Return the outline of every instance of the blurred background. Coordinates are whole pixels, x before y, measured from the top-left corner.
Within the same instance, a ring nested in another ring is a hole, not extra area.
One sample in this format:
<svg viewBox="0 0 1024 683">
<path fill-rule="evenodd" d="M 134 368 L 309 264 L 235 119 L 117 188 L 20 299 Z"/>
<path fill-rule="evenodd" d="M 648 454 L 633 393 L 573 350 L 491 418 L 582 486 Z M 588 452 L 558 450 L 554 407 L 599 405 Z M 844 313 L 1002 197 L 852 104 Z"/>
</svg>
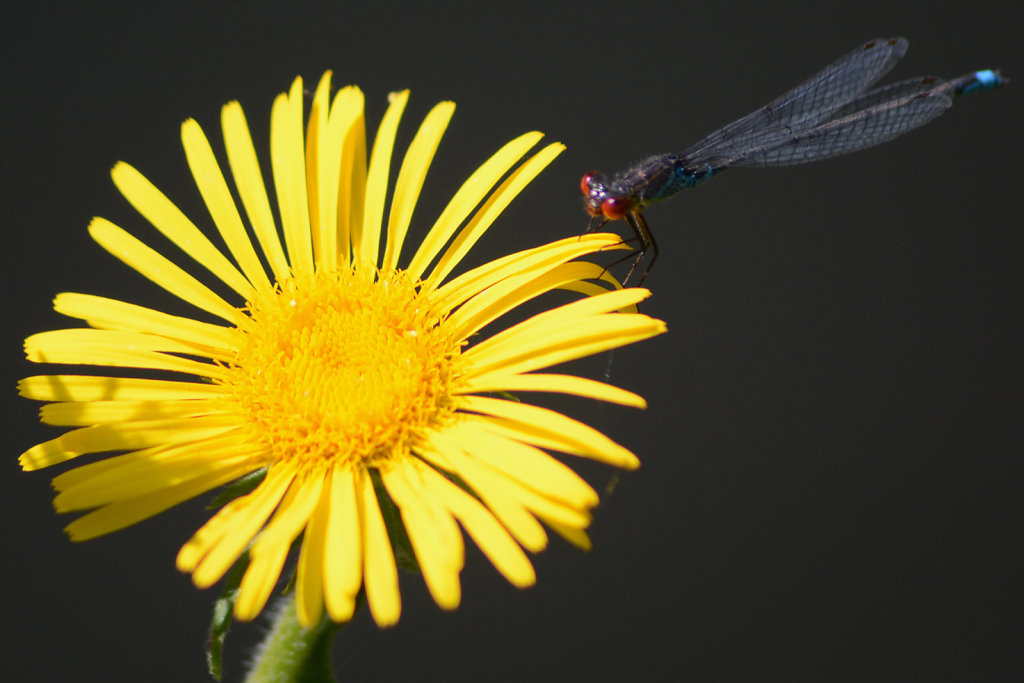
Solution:
<svg viewBox="0 0 1024 683">
<path fill-rule="evenodd" d="M 594 550 L 585 554 L 556 539 L 535 559 L 539 584 L 523 592 L 510 587 L 477 551 L 467 557 L 462 607 L 448 614 L 434 606 L 419 576 L 404 575 L 400 624 L 382 633 L 362 612 L 334 643 L 339 680 L 984 680 L 1022 680 L 1022 507 L 1021 214 L 1023 83 L 1000 90 L 963 99 L 936 122 L 882 147 L 814 165 L 782 169 L 740 169 L 645 212 L 662 253 L 645 284 L 655 293 L 642 310 L 668 322 L 669 334 L 614 354 L 611 381 L 648 397 L 646 412 L 546 397 L 539 400 L 597 426 L 638 454 L 644 466 L 620 477 L 592 524 Z M 91 243 L 85 228 L 93 215 L 105 216 L 146 240 L 155 234 L 114 189 L 108 170 L 120 159 L 136 166 L 202 226 L 210 225 L 179 146 L 179 123 L 195 116 L 219 150 L 219 107 L 240 99 L 261 151 L 266 150 L 270 103 L 299 74 L 311 88 L 325 69 L 366 92 L 371 135 L 393 89 L 412 88 L 399 150 L 434 102 L 452 98 L 459 107 L 435 161 L 412 232 L 420 237 L 465 176 L 509 138 L 535 128 L 568 145 L 568 150 L 523 193 L 470 255 L 470 263 L 579 233 L 586 225 L 577 183 L 589 168 L 616 171 L 649 154 L 680 150 L 709 131 L 762 105 L 868 38 L 905 34 L 912 47 L 890 79 L 932 74 L 949 77 L 988 66 L 1024 80 L 1019 2 L 548 2 L 539 3 L 279 3 L 8 3 L 0 12 L 6 99 L 3 115 L 6 310 L 1 353 L 6 455 L 2 462 L 4 612 L 0 666 L 6 680 L 203 681 L 206 628 L 217 589 L 199 591 L 173 565 L 178 548 L 206 518 L 205 496 L 128 530 L 80 545 L 69 542 L 52 507 L 51 472 L 21 473 L 16 456 L 58 432 L 37 424 L 37 404 L 15 397 L 15 380 L 44 370 L 23 361 L 23 337 L 69 324 L 50 310 L 56 292 L 80 291 L 189 312 Z M 226 644 L 226 680 L 239 680 L 248 650 L 267 629 L 264 621 L 233 627 Z M 579 469 L 602 491 L 613 472 L 583 463 Z M 599 379 L 609 362 L 605 356 L 572 367 Z"/>
</svg>

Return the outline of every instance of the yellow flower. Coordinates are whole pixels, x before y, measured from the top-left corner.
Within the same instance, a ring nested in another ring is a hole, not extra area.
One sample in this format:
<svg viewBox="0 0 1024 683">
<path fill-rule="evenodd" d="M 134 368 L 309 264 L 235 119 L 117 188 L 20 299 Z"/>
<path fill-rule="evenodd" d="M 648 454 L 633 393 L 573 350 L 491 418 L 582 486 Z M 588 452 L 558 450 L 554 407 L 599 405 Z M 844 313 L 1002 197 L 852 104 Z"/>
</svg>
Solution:
<svg viewBox="0 0 1024 683">
<path fill-rule="evenodd" d="M 94 218 L 89 232 L 102 247 L 153 282 L 222 323 L 182 317 L 103 297 L 66 292 L 55 297 L 55 310 L 91 326 L 39 333 L 25 340 L 30 361 L 143 369 L 149 378 L 70 375 L 34 376 L 19 383 L 21 395 L 44 402 L 42 422 L 75 428 L 22 454 L 21 467 L 32 471 L 92 453 L 126 452 L 73 469 L 54 478 L 58 512 L 90 510 L 66 528 L 75 541 L 119 530 L 204 492 L 259 471 L 266 473 L 258 487 L 224 505 L 180 550 L 176 564 L 202 588 L 217 582 L 248 548 L 249 560 L 235 605 L 236 619 L 253 619 L 265 605 L 300 534 L 295 599 L 300 623 L 310 627 L 326 613 L 337 622 L 351 619 L 361 586 L 378 625 L 394 624 L 401 613 L 396 561 L 380 505 L 394 501 L 432 598 L 445 610 L 458 606 L 464 551 L 460 525 L 508 580 L 521 588 L 536 581 L 526 550 L 537 552 L 547 545 L 545 525 L 578 546 L 588 547 L 589 510 L 599 501 L 594 489 L 542 448 L 635 469 L 636 456 L 597 431 L 558 413 L 487 392 L 562 392 L 643 408 L 640 396 L 593 380 L 534 371 L 660 334 L 665 324 L 635 312 L 647 290 L 605 288 L 599 280 L 614 282 L 599 266 L 573 259 L 621 244 L 612 234 L 575 237 L 500 258 L 451 278 L 453 269 L 512 199 L 564 148 L 553 143 L 519 163 L 542 135 L 530 132 L 504 145 L 466 180 L 404 267 L 399 267 L 401 249 L 423 181 L 455 105 L 447 101 L 433 108 L 415 136 L 398 172 L 385 230 L 384 211 L 395 132 L 409 93 L 393 94 L 367 162 L 362 92 L 350 86 L 330 97 L 329 72 L 318 85 L 304 132 L 302 80 L 274 102 L 271 124 L 271 166 L 282 230 L 279 234 L 243 111 L 236 101 L 223 107 L 222 128 L 232 178 L 260 252 L 255 247 L 209 142 L 194 119 L 182 124 L 183 146 L 198 188 L 232 260 L 135 168 L 119 162 L 111 173 L 117 188 L 150 223 L 246 303 L 234 306 L 183 269 L 106 219 Z M 528 300 L 558 287 L 587 295 L 469 344 L 481 329 Z"/>
</svg>

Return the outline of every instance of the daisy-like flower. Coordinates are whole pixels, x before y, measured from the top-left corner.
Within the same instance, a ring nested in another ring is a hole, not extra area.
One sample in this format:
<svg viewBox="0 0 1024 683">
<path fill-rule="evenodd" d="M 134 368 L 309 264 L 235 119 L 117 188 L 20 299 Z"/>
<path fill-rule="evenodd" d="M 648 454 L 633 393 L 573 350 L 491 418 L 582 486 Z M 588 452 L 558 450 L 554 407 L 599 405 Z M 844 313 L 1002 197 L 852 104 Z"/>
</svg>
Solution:
<svg viewBox="0 0 1024 683">
<path fill-rule="evenodd" d="M 403 243 L 425 175 L 455 106 L 446 101 L 429 112 L 400 165 L 385 226 L 385 204 L 395 133 L 409 93 L 394 93 L 367 160 L 362 93 L 350 86 L 330 96 L 330 73 L 318 85 L 304 126 L 302 80 L 275 100 L 271 121 L 271 165 L 280 225 L 278 230 L 244 115 L 237 101 L 223 107 L 222 124 L 227 158 L 244 219 L 207 137 L 193 119 L 181 126 L 188 166 L 230 258 L 134 167 L 119 162 L 111 172 L 115 185 L 141 215 L 238 298 L 231 304 L 189 272 L 106 219 L 94 218 L 89 233 L 107 251 L 161 287 L 204 312 L 206 320 L 177 316 L 122 301 L 77 293 L 58 294 L 54 309 L 90 326 L 39 333 L 25 340 L 30 361 L 143 369 L 149 377 L 54 375 L 28 377 L 18 385 L 23 397 L 50 402 L 41 409 L 42 422 L 75 428 L 28 450 L 19 458 L 24 470 L 36 470 L 89 454 L 122 452 L 67 471 L 54 479 L 58 512 L 89 511 L 66 527 L 72 539 L 82 541 L 123 528 L 196 496 L 259 471 L 266 474 L 257 487 L 227 503 L 180 549 L 176 565 L 203 588 L 216 582 L 249 550 L 233 614 L 246 621 L 260 613 L 278 580 L 290 549 L 301 535 L 295 586 L 298 623 L 311 627 L 326 613 L 336 622 L 351 619 L 361 586 L 374 619 L 381 626 L 395 623 L 401 612 L 396 560 L 381 505 L 395 506 L 430 593 L 442 609 L 458 606 L 464 550 L 460 525 L 510 583 L 523 588 L 536 580 L 525 550 L 537 553 L 548 542 L 544 525 L 580 547 L 590 544 L 585 531 L 598 496 L 587 483 L 547 451 L 589 458 L 630 470 L 639 464 L 634 454 L 581 422 L 544 408 L 504 398 L 504 392 L 561 392 L 643 408 L 640 396 L 593 380 L 536 370 L 660 334 L 665 324 L 635 312 L 647 290 L 607 288 L 600 280 L 615 283 L 598 265 L 573 259 L 621 244 L 613 234 L 574 237 L 510 255 L 451 277 L 454 268 L 513 198 L 564 148 L 553 143 L 523 160 L 542 135 L 530 132 L 504 145 L 467 179 L 401 268 Z M 470 343 L 481 329 L 530 299 L 556 288 L 578 291 L 585 296 Z"/>
</svg>

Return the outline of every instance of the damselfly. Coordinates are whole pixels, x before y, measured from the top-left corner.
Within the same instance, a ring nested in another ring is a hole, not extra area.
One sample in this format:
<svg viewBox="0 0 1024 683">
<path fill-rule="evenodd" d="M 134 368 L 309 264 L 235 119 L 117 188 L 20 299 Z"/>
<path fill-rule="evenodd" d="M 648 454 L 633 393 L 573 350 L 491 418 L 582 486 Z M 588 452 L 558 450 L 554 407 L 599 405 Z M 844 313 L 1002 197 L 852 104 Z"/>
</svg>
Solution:
<svg viewBox="0 0 1024 683">
<path fill-rule="evenodd" d="M 951 106 L 952 97 L 978 90 L 991 89 L 1006 82 L 996 70 L 980 70 L 948 81 L 935 77 L 918 77 L 868 90 L 902 58 L 909 44 L 904 37 L 870 40 L 762 108 L 719 129 L 680 153 L 652 156 L 610 179 L 596 171 L 585 174 L 581 182 L 586 211 L 593 217 L 587 232 L 612 220 L 625 219 L 634 233 L 638 248 L 623 260 L 636 256 L 623 283 L 627 283 L 649 249 L 654 254 L 639 280 L 642 284 L 657 257 L 659 249 L 641 212 L 651 203 L 702 183 L 729 167 L 780 166 L 808 163 L 867 148 L 894 138 L 932 120 Z"/>
</svg>

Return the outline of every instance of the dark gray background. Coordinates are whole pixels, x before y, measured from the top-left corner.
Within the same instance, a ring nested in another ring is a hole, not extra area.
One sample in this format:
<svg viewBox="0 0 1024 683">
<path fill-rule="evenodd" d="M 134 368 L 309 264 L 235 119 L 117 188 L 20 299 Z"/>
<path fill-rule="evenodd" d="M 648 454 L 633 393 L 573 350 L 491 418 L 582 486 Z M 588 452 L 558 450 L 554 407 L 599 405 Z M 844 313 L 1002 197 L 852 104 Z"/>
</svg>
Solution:
<svg viewBox="0 0 1024 683">
<path fill-rule="evenodd" d="M 936 122 L 882 148 L 800 169 L 740 170 L 646 212 L 662 248 L 644 311 L 667 321 L 670 334 L 614 355 L 613 380 L 648 397 L 647 412 L 543 398 L 602 428 L 641 456 L 643 468 L 622 478 L 592 525 L 595 549 L 586 555 L 557 540 L 536 559 L 538 586 L 522 592 L 508 586 L 478 552 L 468 557 L 462 607 L 450 614 L 435 608 L 418 576 L 403 576 L 403 616 L 397 627 L 380 633 L 362 613 L 335 643 L 336 666 L 341 680 L 567 680 L 606 678 L 653 680 L 1022 680 L 1021 407 L 1021 123 L 1024 89 L 1017 85 L 963 100 Z M 271 101 L 299 73 L 312 85 L 326 67 L 366 91 L 372 130 L 392 89 L 413 88 L 402 140 L 436 100 L 459 103 L 414 224 L 421 233 L 466 173 L 512 136 L 536 127 L 570 147 L 515 203 L 470 256 L 471 262 L 577 233 L 586 225 L 577 187 L 581 172 L 594 167 L 612 171 L 650 153 L 673 151 L 768 100 L 869 37 L 906 34 L 912 48 L 893 76 L 955 75 L 987 65 L 1024 78 L 1019 2 L 540 3 L 301 3 L 268 12 L 262 4 L 36 3 L 2 9 L 5 106 L 3 110 L 6 317 L 2 346 L 6 456 L 0 469 L 4 506 L 4 617 L 0 663 L 6 680 L 200 681 L 211 591 L 200 592 L 172 566 L 177 549 L 206 518 L 201 499 L 108 538 L 72 545 L 51 506 L 50 478 L 66 468 L 24 475 L 15 464 L 18 453 L 56 433 L 37 424 L 36 405 L 13 396 L 15 379 L 41 371 L 22 360 L 22 338 L 66 323 L 49 309 L 57 291 L 85 291 L 163 307 L 179 306 L 97 248 L 84 231 L 92 215 L 106 216 L 147 239 L 154 234 L 118 195 L 107 173 L 119 158 L 134 164 L 198 220 L 206 220 L 179 146 L 179 123 L 195 115 L 219 149 L 219 107 L 240 98 L 263 149 Z M 227 644 L 228 680 L 237 680 L 247 648 L 265 629 L 262 623 L 234 628 Z M 586 476 L 603 488 L 609 470 L 583 466 Z M 576 367 L 601 375 L 605 358 Z"/>
</svg>

